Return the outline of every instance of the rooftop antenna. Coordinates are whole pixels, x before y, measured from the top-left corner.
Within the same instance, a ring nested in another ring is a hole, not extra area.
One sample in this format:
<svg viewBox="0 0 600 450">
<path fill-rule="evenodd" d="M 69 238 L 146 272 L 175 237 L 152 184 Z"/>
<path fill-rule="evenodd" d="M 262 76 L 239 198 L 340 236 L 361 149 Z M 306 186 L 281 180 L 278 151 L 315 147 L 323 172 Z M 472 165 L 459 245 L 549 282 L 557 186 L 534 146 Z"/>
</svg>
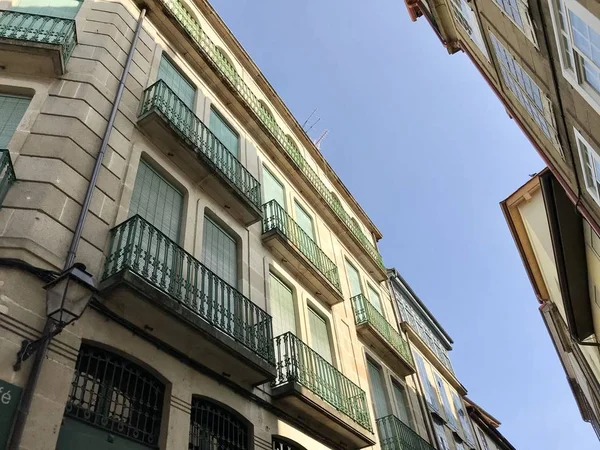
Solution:
<svg viewBox="0 0 600 450">
<path fill-rule="evenodd" d="M 302 124 L 302 128 L 304 128 L 309 121 L 317 110 L 317 108 L 315 108 L 311 113 L 304 123 Z"/>
<path fill-rule="evenodd" d="M 318 150 L 319 149 L 320 151 L 321 147 L 321 143 L 324 138 L 325 138 L 329 131 L 329 130 L 326 129 L 321 135 L 314 143 Z"/>
<path fill-rule="evenodd" d="M 307 133 L 321 120 L 320 116 L 305 132 Z"/>
</svg>

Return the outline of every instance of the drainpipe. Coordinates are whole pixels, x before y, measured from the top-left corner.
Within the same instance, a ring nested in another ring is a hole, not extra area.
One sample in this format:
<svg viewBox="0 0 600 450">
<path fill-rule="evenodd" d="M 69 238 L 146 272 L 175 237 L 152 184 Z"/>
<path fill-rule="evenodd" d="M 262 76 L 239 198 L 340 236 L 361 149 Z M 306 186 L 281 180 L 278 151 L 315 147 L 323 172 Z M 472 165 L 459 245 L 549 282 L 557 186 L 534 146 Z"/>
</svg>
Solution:
<svg viewBox="0 0 600 450">
<path fill-rule="evenodd" d="M 136 29 L 126 62 L 113 103 L 107 126 L 99 150 L 77 223 L 67 254 L 63 270 L 70 268 L 75 261 L 76 253 L 80 242 L 85 221 L 88 214 L 93 193 L 96 186 L 98 177 L 107 148 L 123 93 L 138 39 L 141 31 L 147 8 L 143 8 L 140 13 Z M 38 382 L 43 362 L 46 356 L 47 351 L 51 338 L 45 341 L 36 352 L 34 361 L 21 397 L 14 424 L 9 439 L 8 450 L 15 450 L 19 449 L 36 387 Z M 54 324 L 47 319 L 42 335 L 46 335 L 54 331 Z"/>
</svg>

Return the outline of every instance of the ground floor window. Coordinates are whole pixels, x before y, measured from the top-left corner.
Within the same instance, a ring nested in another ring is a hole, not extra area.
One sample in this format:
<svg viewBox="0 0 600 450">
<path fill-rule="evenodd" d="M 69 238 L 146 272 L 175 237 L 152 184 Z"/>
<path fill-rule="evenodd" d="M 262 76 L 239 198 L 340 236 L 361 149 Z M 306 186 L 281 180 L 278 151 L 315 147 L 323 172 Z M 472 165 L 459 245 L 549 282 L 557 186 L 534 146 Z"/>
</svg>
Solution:
<svg viewBox="0 0 600 450">
<path fill-rule="evenodd" d="M 250 431 L 247 422 L 228 409 L 205 398 L 198 397 L 194 397 L 192 401 L 189 446 L 189 450 L 246 450 L 250 448 Z"/>
</svg>

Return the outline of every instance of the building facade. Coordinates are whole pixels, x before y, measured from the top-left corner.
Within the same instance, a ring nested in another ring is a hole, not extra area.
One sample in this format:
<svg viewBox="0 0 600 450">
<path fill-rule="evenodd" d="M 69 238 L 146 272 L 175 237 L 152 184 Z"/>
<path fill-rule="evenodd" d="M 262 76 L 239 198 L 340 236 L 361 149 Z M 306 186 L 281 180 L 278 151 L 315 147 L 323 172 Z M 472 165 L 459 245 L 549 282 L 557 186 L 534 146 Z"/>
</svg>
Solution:
<svg viewBox="0 0 600 450">
<path fill-rule="evenodd" d="M 442 3 L 425 0 L 407 0 L 407 6 L 412 19 L 422 16 L 430 23 L 449 53 L 464 52 L 472 61 L 506 108 L 508 116 L 515 121 L 529 139 L 577 208 L 596 231 L 600 234 L 600 197 L 596 167 L 600 161 L 600 70 L 600 5 L 595 0 L 454 0 Z"/>
<path fill-rule="evenodd" d="M 541 314 L 562 365 L 583 419 L 591 424 L 600 439 L 600 359 L 599 342 L 600 310 L 597 299 L 600 276 L 600 238 L 574 207 L 552 173 L 546 170 L 531 179 L 502 203 L 503 211 L 539 303 Z"/>
<path fill-rule="evenodd" d="M 482 450 L 515 450 L 511 443 L 503 436 L 498 429 L 500 422 L 479 406 L 466 397 L 465 399 L 467 412 L 472 422 L 478 444 Z"/>
</svg>

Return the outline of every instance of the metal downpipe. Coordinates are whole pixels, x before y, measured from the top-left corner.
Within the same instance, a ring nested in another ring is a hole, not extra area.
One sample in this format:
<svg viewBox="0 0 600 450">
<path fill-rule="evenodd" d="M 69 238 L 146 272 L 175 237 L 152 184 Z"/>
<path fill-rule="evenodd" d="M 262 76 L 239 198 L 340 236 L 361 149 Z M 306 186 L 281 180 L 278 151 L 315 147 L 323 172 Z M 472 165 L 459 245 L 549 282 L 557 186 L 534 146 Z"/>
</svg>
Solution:
<svg viewBox="0 0 600 450">
<path fill-rule="evenodd" d="M 63 270 L 70 268 L 75 261 L 76 254 L 81 238 L 86 218 L 89 210 L 92 197 L 107 148 L 123 93 L 133 57 L 146 13 L 146 7 L 140 13 L 136 29 L 114 100 L 108 122 L 95 163 L 73 236 L 67 254 Z M 9 439 L 8 450 L 19 450 L 25 427 L 42 367 L 51 339 L 48 339 L 37 351 L 17 410 L 14 424 Z M 46 320 L 42 336 L 53 331 L 54 327 L 50 320 Z"/>
</svg>

